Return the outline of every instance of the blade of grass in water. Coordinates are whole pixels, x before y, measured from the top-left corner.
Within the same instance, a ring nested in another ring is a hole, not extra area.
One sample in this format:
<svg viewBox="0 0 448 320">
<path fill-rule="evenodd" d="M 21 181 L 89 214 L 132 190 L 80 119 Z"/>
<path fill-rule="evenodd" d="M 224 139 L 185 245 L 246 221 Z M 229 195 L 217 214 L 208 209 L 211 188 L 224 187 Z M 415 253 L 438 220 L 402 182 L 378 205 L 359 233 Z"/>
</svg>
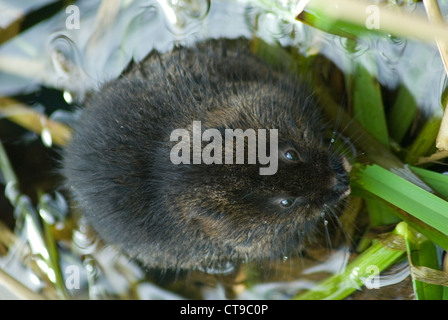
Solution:
<svg viewBox="0 0 448 320">
<path fill-rule="evenodd" d="M 414 98 L 407 88 L 405 86 L 401 86 L 398 91 L 397 97 L 388 114 L 388 126 L 391 136 L 397 143 L 401 143 L 401 142 L 412 123 L 413 120 L 417 112 L 418 107 Z"/>
<path fill-rule="evenodd" d="M 0 173 L 2 174 L 6 184 L 17 184 L 18 182 L 17 177 L 13 169 L 3 145 L 0 140 Z M 15 197 L 8 200 L 12 201 L 10 202 L 15 202 Z"/>
<path fill-rule="evenodd" d="M 313 289 L 295 296 L 294 299 L 299 300 L 320 300 L 324 299 L 331 300 L 339 300 L 345 298 L 364 285 L 370 288 L 375 287 L 380 272 L 385 270 L 404 256 L 404 251 L 398 250 L 386 249 L 381 243 L 377 241 L 360 255 L 352 262 L 347 267 L 344 272 L 332 276 L 320 283 Z"/>
<path fill-rule="evenodd" d="M 53 269 L 54 276 L 54 280 L 53 282 L 61 298 L 67 299 L 68 298 L 62 273 L 59 262 L 59 253 L 56 242 L 53 235 L 50 224 L 44 217 L 51 215 L 50 211 L 48 207 L 48 200 L 43 194 L 39 196 L 39 214 L 42 218 L 41 220 L 43 228 L 42 235 L 43 236 L 48 253 L 48 262 L 49 266 Z"/>
<path fill-rule="evenodd" d="M 6 292 L 10 291 L 14 293 L 14 295 L 20 299 L 29 300 L 46 300 L 46 297 L 43 296 L 32 291 L 27 287 L 6 272 L 0 268 L 0 285 L 5 288 L 6 288 Z"/>
<path fill-rule="evenodd" d="M 405 223 L 403 223 L 399 226 L 403 229 L 401 232 L 404 236 L 406 243 L 408 258 L 411 267 L 411 271 L 416 267 L 422 267 L 431 268 L 428 270 L 439 270 L 440 266 L 438 260 L 437 250 L 433 242 L 428 239 L 423 235 Z M 442 299 L 443 289 L 441 285 L 431 284 L 417 280 L 413 272 L 411 273 L 416 300 L 438 300 Z"/>
<path fill-rule="evenodd" d="M 38 112 L 24 104 L 10 98 L 0 97 L 0 117 L 5 116 L 11 121 L 25 128 L 38 134 L 42 134 L 43 130 L 48 130 L 50 132 L 53 142 L 58 145 L 64 145 L 71 139 L 71 129 L 64 125 L 58 122 L 56 122 L 50 119 L 45 115 Z"/>
<path fill-rule="evenodd" d="M 352 92 L 353 102 L 353 115 L 369 133 L 385 146 L 389 146 L 389 137 L 388 132 L 382 99 L 380 84 L 362 64 L 356 60 L 354 68 Z M 371 61 L 372 68 L 376 68 L 375 63 Z"/>
<path fill-rule="evenodd" d="M 429 185 L 437 192 L 442 196 L 446 198 L 448 198 L 448 175 L 443 174 L 429 170 L 413 166 L 410 166 L 411 170 L 415 172 Z"/>
<path fill-rule="evenodd" d="M 392 10 L 383 5 L 379 4 L 372 5 L 372 2 L 351 0 L 312 0 L 308 5 L 308 9 L 315 10 L 322 16 L 321 20 L 327 24 L 332 24 L 336 26 L 342 25 L 343 26 L 351 24 L 358 27 L 371 28 L 369 31 L 382 32 L 400 37 L 407 37 L 416 38 L 425 42 L 432 42 L 435 38 L 448 42 L 448 35 L 446 25 L 439 22 L 429 23 L 425 16 L 411 15 L 400 10 Z M 377 19 L 377 24 L 369 25 L 370 19 Z"/>
<path fill-rule="evenodd" d="M 364 198 L 369 212 L 370 222 L 370 226 L 380 226 L 393 224 L 398 222 L 401 220 L 394 214 L 395 210 L 382 202 L 376 199 Z"/>
<path fill-rule="evenodd" d="M 420 132 L 418 136 L 414 141 L 409 149 L 408 155 L 405 159 L 405 162 L 411 164 L 415 164 L 419 158 L 430 154 L 431 149 L 435 147 L 435 141 L 437 137 L 439 130 L 441 122 L 441 116 L 433 116 L 429 119 L 428 119 Z"/>
<path fill-rule="evenodd" d="M 417 229 L 444 249 L 448 249 L 448 202 L 383 168 L 374 164 L 363 168 L 355 167 L 353 171 L 353 183 L 384 200 L 399 208 L 413 217 L 428 225 L 430 228 L 426 228 L 429 233 L 426 233 L 424 229 Z M 435 230 L 434 234 L 430 232 L 431 227 Z M 404 214 L 399 218 L 406 218 Z"/>
<path fill-rule="evenodd" d="M 400 10 L 392 10 L 399 7 L 395 5 L 392 9 L 380 4 L 372 4 L 371 2 L 351 0 L 316 0 L 310 1 L 303 12 L 294 12 L 280 5 L 279 2 L 271 0 L 255 0 L 254 2 L 290 23 L 301 21 L 325 32 L 353 39 L 363 34 L 381 33 L 387 35 L 391 34 L 398 37 L 405 37 L 416 38 L 425 42 L 432 42 L 435 37 L 448 42 L 448 36 L 445 25 L 439 22 L 429 23 L 425 16 L 411 15 Z"/>
<path fill-rule="evenodd" d="M 39 217 L 29 197 L 20 193 L 17 177 L 16 177 L 3 145 L 0 140 L 0 174 L 3 174 L 8 192 L 5 191 L 6 196 L 14 207 L 17 213 L 16 219 L 23 219 L 23 224 L 22 231 L 25 233 L 32 253 L 43 259 L 44 263 L 38 265 L 47 276 L 49 280 L 54 283 L 60 298 L 67 298 L 59 264 L 58 253 L 55 242 L 48 227 L 44 220 L 44 230 L 42 230 Z M 45 209 L 45 204 L 41 202 L 42 209 Z"/>
<path fill-rule="evenodd" d="M 362 60 L 375 70 L 369 71 L 359 59 L 352 60 L 354 65 L 353 75 L 350 74 L 346 75 L 346 82 L 350 82 L 347 86 L 351 92 L 353 106 L 352 106 L 354 118 L 358 120 L 361 125 L 375 138 L 387 148 L 389 145 L 389 138 L 380 85 L 375 77 L 371 74 L 377 74 L 375 59 L 371 59 L 371 56 L 365 54 Z M 391 213 L 391 209 L 375 199 L 366 199 L 366 205 L 368 209 L 371 225 L 376 226 L 385 225 L 398 222 L 397 217 Z"/>
</svg>

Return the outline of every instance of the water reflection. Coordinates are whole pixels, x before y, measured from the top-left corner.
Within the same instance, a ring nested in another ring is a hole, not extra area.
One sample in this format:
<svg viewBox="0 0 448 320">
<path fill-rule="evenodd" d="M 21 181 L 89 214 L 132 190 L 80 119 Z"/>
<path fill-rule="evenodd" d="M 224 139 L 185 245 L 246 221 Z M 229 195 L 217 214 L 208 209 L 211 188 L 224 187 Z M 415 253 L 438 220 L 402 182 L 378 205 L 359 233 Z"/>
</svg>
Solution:
<svg viewBox="0 0 448 320">
<path fill-rule="evenodd" d="M 174 35 L 182 35 L 187 34 L 197 26 L 199 21 L 207 16 L 210 9 L 210 1 L 199 0 L 195 1 L 164 0 L 157 0 L 165 16 L 166 22 L 166 26 Z"/>
</svg>

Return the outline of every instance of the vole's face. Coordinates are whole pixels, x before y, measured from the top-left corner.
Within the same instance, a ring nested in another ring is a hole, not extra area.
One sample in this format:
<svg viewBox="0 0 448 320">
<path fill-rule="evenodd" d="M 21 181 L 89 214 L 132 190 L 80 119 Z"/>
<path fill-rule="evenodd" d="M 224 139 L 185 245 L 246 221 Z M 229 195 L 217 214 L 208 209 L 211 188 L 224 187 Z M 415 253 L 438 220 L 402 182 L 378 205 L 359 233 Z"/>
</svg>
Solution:
<svg viewBox="0 0 448 320">
<path fill-rule="evenodd" d="M 234 243 L 240 242 L 242 246 L 257 246 L 276 247 L 281 251 L 285 241 L 298 240 L 308 233 L 328 208 L 335 205 L 350 192 L 349 175 L 350 165 L 344 157 L 336 154 L 327 146 L 305 141 L 280 140 L 278 144 L 278 164 L 277 173 L 270 175 L 260 175 L 259 168 L 264 166 L 257 164 L 251 165 L 247 164 L 217 165 L 201 166 L 202 186 L 194 192 L 197 199 L 197 190 L 203 193 L 203 198 L 197 204 L 202 214 L 195 218 L 211 234 L 219 231 L 220 237 Z"/>
<path fill-rule="evenodd" d="M 246 211 L 258 215 L 265 213 L 273 215 L 283 215 L 300 211 L 305 216 L 310 216 L 325 209 L 325 207 L 334 205 L 350 192 L 348 171 L 350 170 L 350 165 L 344 157 L 333 154 L 323 147 L 309 146 L 304 147 L 294 143 L 287 143 L 279 146 L 278 153 L 278 164 L 277 173 L 270 175 L 259 175 L 259 169 L 263 165 L 254 165 L 251 169 L 249 164 L 241 168 L 235 165 L 225 167 L 226 174 L 234 179 L 239 177 L 239 182 L 229 188 L 233 192 L 228 192 L 226 202 L 246 207 Z"/>
<path fill-rule="evenodd" d="M 304 215 L 310 217 L 323 210 L 328 206 L 332 206 L 349 193 L 349 177 L 348 175 L 349 165 L 346 159 L 331 153 L 326 147 L 312 146 L 300 146 L 297 144 L 289 142 L 280 146 L 278 154 L 278 170 L 275 176 L 266 176 L 262 182 L 265 194 L 269 195 L 265 201 L 265 205 L 278 214 L 300 212 Z"/>
<path fill-rule="evenodd" d="M 189 187 L 183 186 L 179 193 L 182 197 L 181 203 L 189 203 L 188 207 L 181 206 L 187 216 L 187 220 L 212 241 L 216 240 L 234 247 L 238 253 L 250 252 L 250 256 L 277 256 L 298 247 L 304 237 L 310 234 L 324 214 L 350 193 L 349 180 L 350 163 L 344 157 L 336 153 L 334 145 L 324 143 L 324 129 L 313 104 L 305 110 L 284 92 L 275 99 L 280 101 L 284 112 L 271 112 L 264 101 L 270 99 L 261 97 L 241 111 L 237 108 L 228 110 L 220 116 L 213 114 L 213 120 L 206 121 L 209 127 L 202 126 L 203 130 L 215 126 L 224 138 L 224 128 L 258 131 L 257 143 L 265 144 L 266 155 L 276 153 L 275 162 L 272 157 L 268 163 L 260 161 L 258 147 L 255 152 L 257 160 L 256 164 L 249 164 L 250 152 L 249 139 L 245 140 L 244 164 L 225 164 L 225 151 L 222 157 L 222 164 L 192 164 L 184 166 L 182 176 Z M 276 129 L 277 139 L 274 144 L 271 139 L 272 131 L 261 140 L 259 128 L 266 130 Z M 272 168 L 271 174 L 261 174 L 260 168 Z M 225 150 L 225 141 L 222 141 L 222 149 Z M 208 142 L 203 142 L 204 151 Z M 247 114 L 248 110 L 256 116 Z M 233 151 L 237 151 L 235 142 Z"/>
</svg>

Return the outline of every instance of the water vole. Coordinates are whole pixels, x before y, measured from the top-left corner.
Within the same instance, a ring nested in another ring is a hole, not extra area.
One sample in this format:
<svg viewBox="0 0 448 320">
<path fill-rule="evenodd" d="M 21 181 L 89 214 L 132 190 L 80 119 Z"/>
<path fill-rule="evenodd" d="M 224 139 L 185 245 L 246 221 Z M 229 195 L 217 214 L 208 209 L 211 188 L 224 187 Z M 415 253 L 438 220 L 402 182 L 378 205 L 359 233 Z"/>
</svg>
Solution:
<svg viewBox="0 0 448 320">
<path fill-rule="evenodd" d="M 324 143 L 325 134 L 318 102 L 304 85 L 281 72 L 274 71 L 250 53 L 245 40 L 231 41 L 205 41 L 193 48 L 179 48 L 168 54 L 152 54 L 139 64 L 132 67 L 119 78 L 108 83 L 89 99 L 75 128 L 73 139 L 66 149 L 63 164 L 68 188 L 73 192 L 75 203 L 102 239 L 150 267 L 171 268 L 215 267 L 224 265 L 228 262 L 279 258 L 297 251 L 306 237 L 311 233 L 327 207 L 334 205 L 349 192 L 348 162 Z M 169 156 L 178 142 L 170 139 L 172 131 L 181 128 L 191 133 L 194 121 L 200 121 L 202 131 L 213 128 L 224 134 L 225 129 L 278 129 L 278 160 L 275 174 L 261 175 L 259 169 L 267 165 L 258 164 L 205 164 L 174 164 Z"/>
</svg>

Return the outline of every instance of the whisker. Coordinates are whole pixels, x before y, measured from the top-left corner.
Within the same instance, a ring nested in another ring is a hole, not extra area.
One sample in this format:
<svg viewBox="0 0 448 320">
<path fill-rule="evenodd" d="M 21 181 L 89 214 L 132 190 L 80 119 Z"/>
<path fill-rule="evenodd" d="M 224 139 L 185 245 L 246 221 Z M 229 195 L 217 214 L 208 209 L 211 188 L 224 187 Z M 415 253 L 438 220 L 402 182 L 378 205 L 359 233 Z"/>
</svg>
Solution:
<svg viewBox="0 0 448 320">
<path fill-rule="evenodd" d="M 324 212 L 323 210 L 322 214 L 322 218 L 325 232 L 325 237 L 327 245 L 328 252 L 333 250 L 332 243 L 328 226 L 328 221 L 325 216 L 327 215 L 325 210 Z"/>
</svg>

